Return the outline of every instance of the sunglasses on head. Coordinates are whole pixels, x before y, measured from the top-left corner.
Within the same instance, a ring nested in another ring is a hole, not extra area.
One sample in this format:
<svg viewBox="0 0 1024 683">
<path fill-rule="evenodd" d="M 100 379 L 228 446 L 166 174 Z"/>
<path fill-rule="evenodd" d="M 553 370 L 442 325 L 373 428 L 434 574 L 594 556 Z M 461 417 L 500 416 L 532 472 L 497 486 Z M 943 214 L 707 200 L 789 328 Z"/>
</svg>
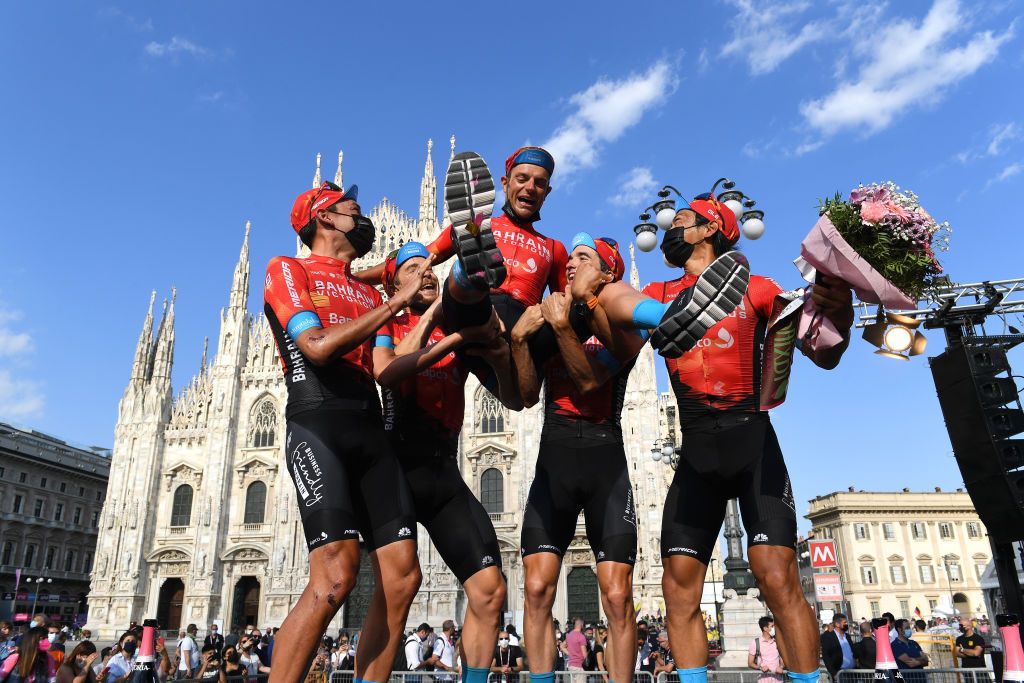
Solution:
<svg viewBox="0 0 1024 683">
<path fill-rule="evenodd" d="M 323 181 L 317 192 L 310 203 L 310 221 L 313 217 L 313 208 L 316 204 L 317 201 L 322 194 L 327 191 L 332 191 L 341 192 L 344 196 L 344 190 L 336 184 L 330 181 Z"/>
</svg>

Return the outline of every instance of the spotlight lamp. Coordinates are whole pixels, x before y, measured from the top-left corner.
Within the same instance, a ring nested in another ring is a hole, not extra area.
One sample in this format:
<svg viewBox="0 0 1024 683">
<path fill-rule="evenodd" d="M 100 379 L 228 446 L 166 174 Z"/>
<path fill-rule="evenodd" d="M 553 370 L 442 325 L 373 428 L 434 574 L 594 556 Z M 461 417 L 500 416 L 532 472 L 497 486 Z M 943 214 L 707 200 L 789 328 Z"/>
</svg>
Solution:
<svg viewBox="0 0 1024 683">
<path fill-rule="evenodd" d="M 889 358 L 907 360 L 911 357 L 923 353 L 927 343 L 926 337 L 917 329 L 920 325 L 920 321 L 914 318 L 884 311 L 880 305 L 875 323 L 866 326 L 862 335 L 865 340 L 879 348 L 874 353 Z"/>
</svg>

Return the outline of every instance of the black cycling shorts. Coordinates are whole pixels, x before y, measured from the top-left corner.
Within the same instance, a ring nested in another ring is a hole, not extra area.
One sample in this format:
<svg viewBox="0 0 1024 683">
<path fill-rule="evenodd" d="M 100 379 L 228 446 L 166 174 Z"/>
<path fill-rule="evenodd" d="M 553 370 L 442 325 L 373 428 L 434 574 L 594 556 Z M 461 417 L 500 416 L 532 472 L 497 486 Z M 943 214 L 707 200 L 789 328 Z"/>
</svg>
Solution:
<svg viewBox="0 0 1024 683">
<path fill-rule="evenodd" d="M 481 569 L 494 566 L 501 570 L 500 550 L 493 524 L 480 501 L 472 493 L 459 470 L 456 456 L 457 442 L 425 439 L 414 441 L 394 439 L 394 447 L 411 491 L 417 521 L 424 526 L 443 560 L 462 584 Z"/>
<path fill-rule="evenodd" d="M 624 449 L 621 442 L 590 437 L 546 439 L 542 436 L 535 473 L 524 514 L 521 548 L 522 556 L 540 552 L 551 552 L 563 557 L 572 540 L 580 510 L 584 512 L 587 536 L 597 562 L 612 561 L 630 564 L 635 562 L 637 543 L 637 517 Z"/>
<path fill-rule="evenodd" d="M 507 338 L 527 307 L 519 301 L 502 292 L 493 292 L 482 300 L 471 304 L 463 304 L 456 302 L 445 285 L 442 295 L 444 330 L 449 333 L 465 327 L 477 326 L 489 320 L 492 308 L 504 325 Z M 546 322 L 528 342 L 528 349 L 537 371 L 540 375 L 547 360 L 558 353 L 557 341 L 551 327 Z M 497 379 L 493 369 L 480 357 L 466 354 L 461 347 L 455 352 L 470 372 L 485 379 L 481 382 L 493 394 L 497 395 Z M 583 304 L 573 304 L 569 315 L 570 323 L 582 343 L 592 336 Z"/>
<path fill-rule="evenodd" d="M 707 565 L 722 528 L 728 499 L 738 498 L 740 510 L 748 546 L 769 545 L 795 548 L 797 526 L 794 500 L 788 472 L 774 431 L 766 413 L 724 414 L 719 418 L 702 420 L 700 425 L 684 430 L 682 449 L 678 468 L 669 489 L 663 512 L 661 544 L 662 556 L 690 555 Z"/>
<path fill-rule="evenodd" d="M 370 551 L 397 541 L 416 540 L 415 511 L 405 478 L 384 431 L 381 415 L 373 411 L 354 411 L 321 409 L 302 412 L 288 418 L 285 451 L 286 464 L 296 490 L 300 514 L 309 550 L 337 540 L 358 539 L 361 534 Z"/>
</svg>

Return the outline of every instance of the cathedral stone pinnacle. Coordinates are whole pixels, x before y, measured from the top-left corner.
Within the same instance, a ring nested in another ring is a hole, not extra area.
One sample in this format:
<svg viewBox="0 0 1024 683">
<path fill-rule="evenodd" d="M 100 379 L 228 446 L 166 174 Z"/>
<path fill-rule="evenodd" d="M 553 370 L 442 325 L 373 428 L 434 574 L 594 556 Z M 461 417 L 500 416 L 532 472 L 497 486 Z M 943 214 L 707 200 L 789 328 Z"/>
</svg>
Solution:
<svg viewBox="0 0 1024 683">
<path fill-rule="evenodd" d="M 317 188 L 322 184 L 321 175 L 321 154 L 317 152 L 316 159 L 316 168 L 314 177 L 312 185 L 313 188 Z"/>
<path fill-rule="evenodd" d="M 334 179 L 334 183 L 340 187 L 343 187 L 343 176 L 342 171 L 343 155 L 343 151 L 339 150 L 338 157 L 338 163 L 337 168 Z"/>
</svg>

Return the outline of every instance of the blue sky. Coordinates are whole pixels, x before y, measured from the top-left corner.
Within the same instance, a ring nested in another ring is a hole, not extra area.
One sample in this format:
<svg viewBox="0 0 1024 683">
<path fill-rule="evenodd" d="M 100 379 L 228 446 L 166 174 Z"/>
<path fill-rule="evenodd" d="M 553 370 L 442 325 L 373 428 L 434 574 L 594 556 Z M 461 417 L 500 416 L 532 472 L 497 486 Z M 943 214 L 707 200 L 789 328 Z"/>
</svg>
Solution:
<svg viewBox="0 0 1024 683">
<path fill-rule="evenodd" d="M 1007 209 L 1024 184 L 1024 109 L 1020 2 L 975 4 L 945 0 L 879 3 L 724 0 L 699 3 L 609 3 L 479 4 L 468 14 L 460 3 L 69 3 L 59 12 L 41 3 L 4 3 L 0 11 L 0 97 L 4 97 L 0 158 L 0 417 L 79 442 L 109 445 L 150 290 L 178 287 L 175 387 L 180 388 L 198 368 L 204 335 L 215 335 L 246 220 L 253 220 L 251 310 L 260 309 L 262 268 L 270 256 L 295 248 L 287 217 L 294 195 L 309 186 L 317 151 L 330 161 L 343 148 L 346 181 L 360 183 L 365 207 L 386 196 L 415 214 L 427 137 L 436 141 L 435 164 L 444 165 L 449 134 L 496 164 L 522 142 L 552 143 L 559 162 L 541 228 L 564 240 L 581 228 L 630 240 L 637 214 L 664 182 L 696 194 L 728 174 L 766 211 L 767 232 L 760 241 L 743 244 L 755 271 L 797 286 L 792 260 L 816 216 L 816 199 L 867 182 L 890 179 L 916 190 L 933 216 L 953 223 L 953 248 L 944 261 L 953 279 L 963 282 L 1023 276 L 1017 220 Z M 839 369 L 828 374 L 803 361 L 795 369 L 791 398 L 774 416 L 799 500 L 851 485 L 868 490 L 960 485 L 925 359 L 903 364 L 881 359 L 857 338 Z M 639 256 L 643 281 L 674 277 L 656 252 Z M 940 335 L 930 335 L 931 351 L 942 350 Z"/>
</svg>

